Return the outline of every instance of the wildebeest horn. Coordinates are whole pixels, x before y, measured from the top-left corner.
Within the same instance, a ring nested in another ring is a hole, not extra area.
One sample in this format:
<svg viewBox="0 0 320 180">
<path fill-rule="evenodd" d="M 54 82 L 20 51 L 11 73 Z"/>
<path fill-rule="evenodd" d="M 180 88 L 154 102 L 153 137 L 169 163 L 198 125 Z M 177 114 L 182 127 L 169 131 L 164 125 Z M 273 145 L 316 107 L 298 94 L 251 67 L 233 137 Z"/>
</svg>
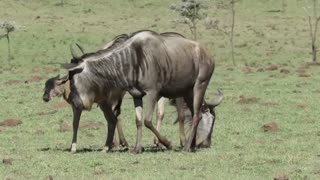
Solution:
<svg viewBox="0 0 320 180">
<path fill-rule="evenodd" d="M 218 89 L 218 91 L 217 98 L 211 103 L 207 103 L 207 105 L 211 108 L 213 108 L 217 106 L 221 103 L 224 98 L 224 96 L 222 92 L 220 92 L 222 91 Z"/>
<path fill-rule="evenodd" d="M 72 45 L 70 45 L 70 49 L 72 57 L 75 59 L 80 59 L 81 55 L 76 54 L 76 53 Z M 84 54 L 84 49 L 81 47 L 83 46 L 81 46 L 77 43 L 75 43 L 77 47 L 78 47 L 82 54 Z"/>
<path fill-rule="evenodd" d="M 84 48 L 77 43 L 76 44 L 78 48 L 79 48 L 83 55 L 84 53 L 85 55 Z"/>
</svg>

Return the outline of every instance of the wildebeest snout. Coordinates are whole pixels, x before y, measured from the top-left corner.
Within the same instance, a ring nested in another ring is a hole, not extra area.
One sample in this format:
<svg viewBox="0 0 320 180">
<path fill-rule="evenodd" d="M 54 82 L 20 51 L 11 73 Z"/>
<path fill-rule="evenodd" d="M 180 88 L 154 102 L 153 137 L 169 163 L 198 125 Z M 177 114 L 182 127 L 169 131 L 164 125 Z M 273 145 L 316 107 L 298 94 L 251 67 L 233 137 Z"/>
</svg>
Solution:
<svg viewBox="0 0 320 180">
<path fill-rule="evenodd" d="M 49 94 L 48 93 L 44 93 L 43 98 L 44 103 L 45 102 L 49 102 L 50 98 Z"/>
</svg>

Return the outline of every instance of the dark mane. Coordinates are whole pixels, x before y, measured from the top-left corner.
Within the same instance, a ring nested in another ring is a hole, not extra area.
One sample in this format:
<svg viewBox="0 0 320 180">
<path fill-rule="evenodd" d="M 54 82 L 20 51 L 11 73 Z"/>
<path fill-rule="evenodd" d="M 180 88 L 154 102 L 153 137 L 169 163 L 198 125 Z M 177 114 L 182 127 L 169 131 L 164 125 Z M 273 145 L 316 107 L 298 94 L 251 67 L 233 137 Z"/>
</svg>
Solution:
<svg viewBox="0 0 320 180">
<path fill-rule="evenodd" d="M 115 37 L 113 40 L 112 44 L 108 47 L 106 49 L 102 49 L 95 52 L 83 54 L 79 60 L 75 59 L 73 59 L 72 58 L 71 63 L 79 63 L 83 61 L 83 59 L 90 57 L 90 56 L 102 54 L 113 50 L 121 45 L 129 39 L 136 35 L 137 34 L 143 32 L 149 32 L 153 34 L 159 35 L 157 32 L 150 30 L 138 30 L 140 31 L 136 31 L 128 35 L 129 34 L 121 34 Z M 184 37 L 184 36 L 178 33 L 172 32 L 167 32 L 159 34 L 162 35 L 167 36 L 179 36 Z"/>
<path fill-rule="evenodd" d="M 185 36 L 179 33 L 175 32 L 162 32 L 164 33 L 160 33 L 160 35 L 165 36 L 177 36 L 185 38 Z"/>
<path fill-rule="evenodd" d="M 127 40 L 131 37 L 130 36 L 126 34 L 121 34 L 117 36 L 111 41 L 113 41 L 111 45 L 105 49 L 102 49 L 95 52 L 83 54 L 80 59 L 80 61 L 72 59 L 71 62 L 72 63 L 77 63 L 81 62 L 84 58 L 90 57 L 90 56 L 104 53 L 112 50 L 118 47 L 122 44 Z"/>
<path fill-rule="evenodd" d="M 111 50 L 117 47 L 127 40 L 128 38 L 129 40 L 129 35 L 125 34 L 122 34 L 117 36 L 113 39 L 113 43 L 107 48 L 104 50 Z"/>
<path fill-rule="evenodd" d="M 149 32 L 153 34 L 159 34 L 157 32 L 150 30 L 141 30 L 134 32 L 130 34 L 130 38 L 134 36 L 139 33 L 144 32 Z"/>
</svg>

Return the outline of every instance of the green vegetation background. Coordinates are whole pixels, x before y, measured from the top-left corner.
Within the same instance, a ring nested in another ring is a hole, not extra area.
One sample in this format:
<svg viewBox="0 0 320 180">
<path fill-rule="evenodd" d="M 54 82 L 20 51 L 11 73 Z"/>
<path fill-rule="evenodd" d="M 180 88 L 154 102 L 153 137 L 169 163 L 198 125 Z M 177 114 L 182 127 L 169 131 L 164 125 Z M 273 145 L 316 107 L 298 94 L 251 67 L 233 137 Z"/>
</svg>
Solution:
<svg viewBox="0 0 320 180">
<path fill-rule="evenodd" d="M 207 47 L 210 54 L 215 57 L 217 66 L 206 95 L 206 99 L 213 99 L 217 88 L 221 88 L 225 95 L 224 101 L 217 109 L 217 117 L 212 148 L 190 153 L 175 151 L 145 152 L 139 155 L 132 155 L 127 152 L 99 153 L 105 141 L 105 121 L 101 112 L 96 108 L 83 114 L 81 121 L 85 123 L 94 123 L 99 127 L 95 130 L 88 128 L 79 129 L 78 144 L 79 153 L 73 155 L 67 151 L 71 143 L 72 131 L 61 132 L 61 127 L 72 124 L 72 113 L 70 108 L 64 104 L 62 98 L 57 98 L 46 104 L 41 101 L 45 79 L 66 72 L 58 65 L 69 61 L 71 57 L 69 47 L 72 42 L 80 42 L 88 52 L 94 51 L 117 35 L 143 29 L 149 29 L 161 32 L 168 31 L 176 31 L 191 37 L 188 27 L 172 22 L 179 17 L 169 10 L 169 6 L 176 1 L 164 0 L 107 0 L 84 1 L 68 0 L 63 7 L 56 5 L 60 1 L 38 0 L 29 1 L 9 0 L 0 0 L 0 20 L 14 21 L 19 28 L 11 34 L 13 59 L 10 66 L 7 61 L 7 48 L 5 39 L 0 39 L 0 121 L 8 119 L 18 119 L 23 123 L 15 127 L 0 127 L 0 159 L 12 159 L 12 165 L 0 163 L 0 179 L 45 179 L 50 176 L 56 179 L 215 179 L 270 179 L 284 175 L 292 179 L 320 179 L 320 141 L 319 102 L 320 96 L 319 81 L 320 70 L 318 66 L 308 65 L 311 60 L 309 32 L 303 1 L 288 1 L 285 13 L 271 11 L 281 9 L 281 2 L 276 0 L 263 1 L 243 0 L 236 4 L 235 49 L 237 66 L 232 66 L 228 37 L 223 33 L 213 29 L 206 30 L 202 22 L 199 23 L 199 41 Z M 127 95 L 122 108 L 125 135 L 130 145 L 134 145 L 136 131 L 132 100 Z M 179 146 L 178 126 L 171 125 L 176 117 L 175 109 L 167 105 L 162 133 L 172 141 L 175 147 Z M 231 17 L 227 10 L 214 8 L 215 1 L 208 1 L 209 6 L 208 15 L 214 20 L 219 20 L 221 27 L 230 25 Z M 144 127 L 143 132 L 143 144 L 150 149 L 153 145 L 153 135 Z M 275 132 L 264 132 L 262 125 L 275 122 L 279 129 Z"/>
</svg>

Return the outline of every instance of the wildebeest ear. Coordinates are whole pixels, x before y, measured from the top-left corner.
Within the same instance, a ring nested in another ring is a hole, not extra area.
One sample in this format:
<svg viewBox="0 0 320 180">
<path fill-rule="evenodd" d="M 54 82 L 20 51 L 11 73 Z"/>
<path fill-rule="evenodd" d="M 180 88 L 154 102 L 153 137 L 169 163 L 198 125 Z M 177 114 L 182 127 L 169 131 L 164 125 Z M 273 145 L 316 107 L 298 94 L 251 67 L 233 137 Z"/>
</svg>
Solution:
<svg viewBox="0 0 320 180">
<path fill-rule="evenodd" d="M 64 77 L 58 79 L 56 82 L 57 85 L 65 84 L 69 79 L 69 77 L 67 74 L 66 76 L 62 76 Z"/>
<path fill-rule="evenodd" d="M 69 71 L 73 71 L 77 69 L 82 69 L 84 68 L 80 65 L 82 64 L 71 63 L 67 63 L 65 64 L 61 64 L 62 68 L 67 69 Z"/>
</svg>

